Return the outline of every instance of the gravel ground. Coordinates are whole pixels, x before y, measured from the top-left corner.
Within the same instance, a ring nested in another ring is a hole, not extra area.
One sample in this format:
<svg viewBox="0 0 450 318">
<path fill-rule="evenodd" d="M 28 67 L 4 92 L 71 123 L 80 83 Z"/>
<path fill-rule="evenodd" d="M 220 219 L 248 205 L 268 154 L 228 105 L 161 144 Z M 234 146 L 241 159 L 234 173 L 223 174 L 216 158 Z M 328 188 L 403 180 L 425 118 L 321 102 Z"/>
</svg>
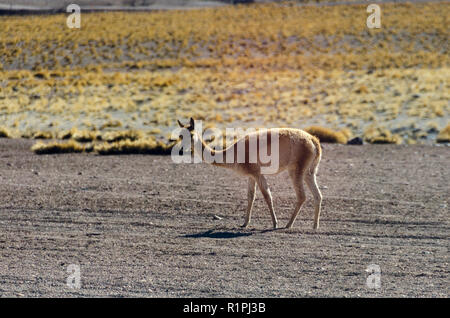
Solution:
<svg viewBox="0 0 450 318">
<path fill-rule="evenodd" d="M 241 229 L 246 206 L 246 180 L 230 171 L 203 164 L 173 164 L 170 157 L 137 155 L 101 156 L 91 154 L 35 155 L 29 149 L 34 141 L 0 139 L 0 295 L 8 297 L 75 297 L 79 296 L 180 297 L 449 297 L 448 249 L 449 245 L 449 169 L 450 148 L 446 146 L 404 146 L 382 145 L 347 146 L 325 144 L 318 179 L 324 198 L 320 230 L 312 231 L 313 217 L 312 198 L 310 194 L 292 230 L 270 230 L 270 216 L 261 194 L 257 193 L 252 223 L 248 229 Z M 268 179 L 280 225 L 285 226 L 294 206 L 295 196 L 286 172 Z M 372 264 L 379 265 L 381 288 L 369 288 L 366 283 L 370 273 L 365 270 Z M 69 271 L 71 263 L 80 270 L 80 288 L 69 285 L 78 282 Z"/>
</svg>

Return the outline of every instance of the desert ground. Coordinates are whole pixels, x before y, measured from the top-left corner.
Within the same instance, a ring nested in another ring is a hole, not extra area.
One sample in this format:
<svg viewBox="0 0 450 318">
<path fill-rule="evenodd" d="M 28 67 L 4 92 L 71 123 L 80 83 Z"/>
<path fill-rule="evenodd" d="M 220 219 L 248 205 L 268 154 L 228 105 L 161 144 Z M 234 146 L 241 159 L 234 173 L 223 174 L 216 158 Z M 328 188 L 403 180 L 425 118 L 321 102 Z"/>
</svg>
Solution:
<svg viewBox="0 0 450 318">
<path fill-rule="evenodd" d="M 380 27 L 369 26 L 368 1 L 298 1 L 232 6 L 231 1 L 151 0 L 79 0 L 82 12 L 79 28 L 65 10 L 68 0 L 0 0 L 0 297 L 449 297 L 449 243 L 450 73 L 448 1 L 380 1 Z M 203 164 L 175 164 L 168 155 L 177 118 L 185 121 L 191 117 L 204 123 L 203 129 L 291 127 L 305 129 L 323 141 L 323 155 L 317 179 L 324 198 L 320 229 L 313 230 L 313 206 L 311 193 L 292 229 L 285 229 L 296 200 L 287 172 L 268 178 L 280 227 L 274 231 L 267 206 L 258 191 L 250 227 L 242 229 L 247 202 L 247 180 L 233 172 Z M 346 145 L 356 136 L 364 145 Z"/>
<path fill-rule="evenodd" d="M 261 194 L 257 193 L 252 222 L 248 229 L 242 229 L 246 204 L 246 180 L 229 171 L 203 164 L 173 164 L 170 156 L 128 155 L 105 156 L 90 154 L 37 155 L 30 151 L 33 141 L 25 139 L 0 139 L 0 295 L 4 297 L 72 297 L 76 296 L 181 297 L 449 297 L 448 249 L 449 245 L 449 147 L 441 145 L 369 145 L 357 146 L 324 144 L 318 180 L 324 198 L 320 229 L 312 230 L 313 216 L 312 198 L 310 194 L 293 228 L 270 230 L 270 216 Z M 268 178 L 280 226 L 285 225 L 294 206 L 295 196 L 286 173 Z M 367 288 L 366 281 L 370 274 L 366 270 L 373 263 L 381 268 L 381 287 L 376 289 Z M 68 268 L 72 263 L 80 267 L 80 289 L 67 286 Z"/>
</svg>

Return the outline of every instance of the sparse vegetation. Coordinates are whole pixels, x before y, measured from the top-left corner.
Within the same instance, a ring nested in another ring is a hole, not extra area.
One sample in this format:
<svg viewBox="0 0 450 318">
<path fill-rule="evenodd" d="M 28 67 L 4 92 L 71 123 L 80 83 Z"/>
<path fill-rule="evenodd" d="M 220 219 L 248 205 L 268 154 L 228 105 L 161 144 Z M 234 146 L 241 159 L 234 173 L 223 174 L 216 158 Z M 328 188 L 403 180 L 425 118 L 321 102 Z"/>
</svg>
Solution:
<svg viewBox="0 0 450 318">
<path fill-rule="evenodd" d="M 330 143 L 337 143 L 344 144 L 347 142 L 348 136 L 347 136 L 345 131 L 340 131 L 336 132 L 330 129 L 322 127 L 314 126 L 312 126 L 305 129 L 305 131 L 317 137 L 321 142 Z"/>
<path fill-rule="evenodd" d="M 10 134 L 9 130 L 3 127 L 0 127 L 0 138 L 10 138 Z"/>
<path fill-rule="evenodd" d="M 31 150 L 37 154 L 52 154 L 69 153 L 73 153 L 90 152 L 93 150 L 92 145 L 88 145 L 79 143 L 73 140 L 65 141 L 60 142 L 56 141 L 55 142 L 45 143 L 41 141 L 37 143 L 32 146 Z"/>
<path fill-rule="evenodd" d="M 90 131 L 82 130 L 82 131 L 75 129 L 76 130 L 72 130 L 71 137 L 73 139 L 76 141 L 81 142 L 91 142 L 98 139 L 101 139 L 101 137 L 98 132 L 94 131 Z"/>
<path fill-rule="evenodd" d="M 300 127 L 319 126 L 333 129 L 327 135 L 333 142 L 343 142 L 350 135 L 363 137 L 372 124 L 385 131 L 365 138 L 369 142 L 400 142 L 434 140 L 437 133 L 411 133 L 416 129 L 426 130 L 431 121 L 441 126 L 449 116 L 450 64 L 448 51 L 443 43 L 448 43 L 448 3 L 381 4 L 383 12 L 383 29 L 371 30 L 365 27 L 366 13 L 364 5 L 308 6 L 303 8 L 289 2 L 183 11 L 166 11 L 147 13 L 112 12 L 88 14 L 83 18 L 83 28 L 76 31 L 64 27 L 66 14 L 29 17 L 2 17 L 0 25 L 0 115 L 4 120 L 2 125 L 27 138 L 72 138 L 81 142 L 92 142 L 101 137 L 113 142 L 123 139 L 138 140 L 149 134 L 163 139 L 175 125 L 175 119 L 193 117 L 222 129 L 226 127 Z M 136 136 L 120 136 L 122 131 L 136 131 Z M 398 126 L 407 127 L 405 132 L 394 133 Z"/>
<path fill-rule="evenodd" d="M 392 134 L 389 130 L 385 129 L 382 129 L 378 127 L 371 127 L 365 131 L 364 136 L 365 141 L 366 141 L 373 144 L 400 144 L 402 140 L 400 136 L 396 134 Z"/>
<path fill-rule="evenodd" d="M 443 129 L 442 129 L 437 137 L 437 142 L 442 143 L 450 143 L 450 124 L 449 124 Z"/>
<path fill-rule="evenodd" d="M 53 139 L 54 137 L 53 133 L 49 131 L 37 131 L 39 132 L 35 132 L 32 137 L 34 139 Z"/>
<path fill-rule="evenodd" d="M 170 154 L 174 143 L 168 145 L 162 142 L 163 141 L 158 141 L 152 138 L 148 138 L 146 139 L 141 139 L 132 141 L 130 140 L 123 140 L 111 143 L 106 143 L 100 144 L 95 146 L 94 149 L 98 154 L 103 155 L 130 154 L 144 154 L 165 155 Z"/>
<path fill-rule="evenodd" d="M 135 141 L 143 138 L 143 133 L 140 131 L 129 130 L 131 131 L 121 131 L 107 132 L 103 135 L 101 137 L 102 140 L 106 141 L 111 143 L 114 142 L 125 140 Z"/>
</svg>

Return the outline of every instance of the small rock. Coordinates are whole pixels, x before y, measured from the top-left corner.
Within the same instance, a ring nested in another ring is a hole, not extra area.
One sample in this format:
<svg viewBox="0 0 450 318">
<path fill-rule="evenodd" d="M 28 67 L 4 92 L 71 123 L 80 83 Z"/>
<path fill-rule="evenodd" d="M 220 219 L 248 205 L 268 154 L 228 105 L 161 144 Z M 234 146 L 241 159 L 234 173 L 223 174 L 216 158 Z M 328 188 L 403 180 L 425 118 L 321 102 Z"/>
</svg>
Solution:
<svg viewBox="0 0 450 318">
<path fill-rule="evenodd" d="M 363 145 L 363 141 L 362 138 L 358 137 L 356 137 L 352 139 L 347 142 L 348 145 Z"/>
<path fill-rule="evenodd" d="M 404 132 L 408 130 L 408 127 L 404 127 L 404 126 L 402 127 L 398 127 L 391 130 L 391 133 L 396 134 Z"/>
<path fill-rule="evenodd" d="M 428 275 L 425 273 L 419 273 L 421 274 L 417 274 L 416 277 L 424 277 Z"/>
</svg>

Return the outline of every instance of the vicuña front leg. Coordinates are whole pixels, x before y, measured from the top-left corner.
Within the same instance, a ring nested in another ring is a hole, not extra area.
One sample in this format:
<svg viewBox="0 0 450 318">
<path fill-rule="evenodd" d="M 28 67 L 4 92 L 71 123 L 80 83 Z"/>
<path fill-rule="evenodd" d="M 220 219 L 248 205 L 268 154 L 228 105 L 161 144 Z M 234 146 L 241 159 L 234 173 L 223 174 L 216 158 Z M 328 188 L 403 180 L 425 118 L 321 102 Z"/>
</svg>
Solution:
<svg viewBox="0 0 450 318">
<path fill-rule="evenodd" d="M 256 183 L 254 179 L 251 177 L 249 177 L 248 180 L 248 203 L 245 221 L 242 227 L 246 228 L 248 225 L 251 219 L 251 217 L 252 209 L 255 198 Z"/>
<path fill-rule="evenodd" d="M 277 219 L 274 211 L 271 193 L 266 180 L 264 176 L 260 175 L 258 178 L 258 185 L 269 208 L 270 213 L 272 218 L 273 228 L 276 229 L 277 227 Z"/>
</svg>

